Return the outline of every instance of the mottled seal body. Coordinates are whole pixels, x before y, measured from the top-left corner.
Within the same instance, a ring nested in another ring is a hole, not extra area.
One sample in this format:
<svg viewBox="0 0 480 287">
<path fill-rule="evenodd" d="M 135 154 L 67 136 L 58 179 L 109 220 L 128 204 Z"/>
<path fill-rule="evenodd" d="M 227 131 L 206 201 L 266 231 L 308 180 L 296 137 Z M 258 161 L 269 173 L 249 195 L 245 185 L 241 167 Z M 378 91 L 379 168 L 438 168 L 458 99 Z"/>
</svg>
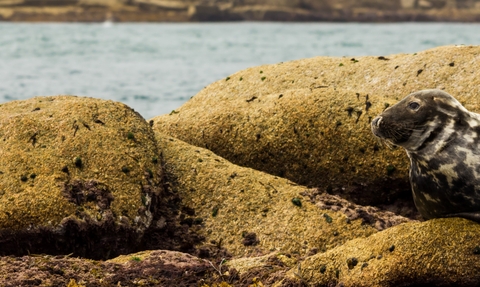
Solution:
<svg viewBox="0 0 480 287">
<path fill-rule="evenodd" d="M 402 100 L 372 120 L 371 127 L 374 135 L 392 144 L 403 147 L 406 151 L 411 161 L 410 174 L 410 180 L 415 204 L 421 215 L 426 219 L 442 217 L 463 217 L 480 222 L 480 115 L 469 111 L 465 108 L 452 96 L 442 90 L 425 90 L 410 94 Z"/>
</svg>

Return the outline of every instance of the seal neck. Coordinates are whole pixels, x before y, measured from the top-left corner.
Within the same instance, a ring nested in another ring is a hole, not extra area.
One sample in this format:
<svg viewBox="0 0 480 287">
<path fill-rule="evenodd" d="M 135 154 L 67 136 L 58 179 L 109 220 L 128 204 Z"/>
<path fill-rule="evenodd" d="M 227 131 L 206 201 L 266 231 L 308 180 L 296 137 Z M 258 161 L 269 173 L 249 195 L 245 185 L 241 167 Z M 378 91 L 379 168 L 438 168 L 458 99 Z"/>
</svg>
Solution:
<svg viewBox="0 0 480 287">
<path fill-rule="evenodd" d="M 435 157 L 444 152 L 454 153 L 455 151 L 450 148 L 452 146 L 465 146 L 474 142 L 477 137 L 476 129 L 480 128 L 480 122 L 479 115 L 467 111 L 462 117 L 449 118 L 447 121 L 443 121 L 438 118 L 436 118 L 426 126 L 424 132 L 417 135 L 419 139 L 415 144 L 408 148 L 406 146 L 405 148 L 410 157 L 419 157 L 427 160 L 430 158 Z"/>
</svg>

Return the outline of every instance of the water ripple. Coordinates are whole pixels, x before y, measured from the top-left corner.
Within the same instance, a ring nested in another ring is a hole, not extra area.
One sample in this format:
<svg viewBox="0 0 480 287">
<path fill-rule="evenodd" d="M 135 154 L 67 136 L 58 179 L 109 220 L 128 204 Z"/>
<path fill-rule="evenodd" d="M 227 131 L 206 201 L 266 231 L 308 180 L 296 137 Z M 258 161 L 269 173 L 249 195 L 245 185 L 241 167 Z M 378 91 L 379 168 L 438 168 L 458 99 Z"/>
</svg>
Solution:
<svg viewBox="0 0 480 287">
<path fill-rule="evenodd" d="M 456 44 L 480 44 L 480 24 L 420 23 L 374 24 L 341 23 L 245 23 L 120 24 L 48 24 L 0 23 L 0 102 L 28 98 L 39 95 L 74 94 L 121 101 L 131 106 L 147 119 L 160 114 L 165 114 L 177 108 L 207 85 L 243 69 L 253 66 L 316 56 L 341 56 L 386 55 L 397 53 L 411 53 L 441 45 Z"/>
</svg>

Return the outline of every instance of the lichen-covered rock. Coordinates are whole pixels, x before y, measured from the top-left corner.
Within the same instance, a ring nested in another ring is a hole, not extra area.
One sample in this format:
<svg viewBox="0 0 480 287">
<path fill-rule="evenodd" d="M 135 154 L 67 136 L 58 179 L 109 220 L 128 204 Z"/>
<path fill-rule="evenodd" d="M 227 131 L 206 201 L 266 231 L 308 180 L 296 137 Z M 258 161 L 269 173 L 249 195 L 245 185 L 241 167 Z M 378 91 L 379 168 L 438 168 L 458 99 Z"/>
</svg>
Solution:
<svg viewBox="0 0 480 287">
<path fill-rule="evenodd" d="M 376 222 L 381 221 L 389 226 L 410 220 L 392 215 L 377 218 L 371 222 L 364 222 L 361 216 L 355 217 L 360 220 L 349 220 L 343 210 L 317 206 L 311 200 L 315 195 L 306 194 L 307 188 L 285 179 L 248 168 L 237 166 L 205 149 L 193 146 L 157 132 L 156 137 L 165 162 L 165 172 L 171 191 L 178 193 L 182 201 L 184 223 L 201 227 L 198 232 L 205 237 L 205 243 L 224 248 L 234 257 L 251 256 L 279 251 L 295 255 L 304 255 L 325 251 L 354 238 L 367 236 L 376 232 Z M 326 194 L 322 199 L 312 200 L 325 202 L 333 196 Z M 209 250 L 200 248 L 200 253 L 207 257 Z"/>
<path fill-rule="evenodd" d="M 211 280 L 217 272 L 208 261 L 197 258 L 191 255 L 179 252 L 164 250 L 154 250 L 126 255 L 107 261 L 100 261 L 64 256 L 53 256 L 49 255 L 13 257 L 0 257 L 0 286 L 8 287 L 27 286 L 66 286 L 71 287 L 92 286 L 196 286 L 200 282 L 207 284 L 215 280 Z"/>
<path fill-rule="evenodd" d="M 264 256 L 245 258 L 237 258 L 227 261 L 213 262 L 183 253 L 164 250 L 145 251 L 122 256 L 106 261 L 96 261 L 65 256 L 53 256 L 49 255 L 14 257 L 0 257 L 0 286 L 7 286 L 98 286 L 111 286 L 119 284 L 123 286 L 150 285 L 161 286 L 192 286 L 200 283 L 207 286 L 253 286 L 296 286 L 376 286 L 380 287 L 397 286 L 477 286 L 480 281 L 480 247 L 477 240 L 480 229 L 480 225 L 464 219 L 452 218 L 448 219 L 436 219 L 421 223 L 409 223 L 400 225 L 364 238 L 355 239 L 333 249 L 302 259 L 283 252 L 275 252 Z"/>
<path fill-rule="evenodd" d="M 153 133 L 147 122 L 138 114 L 124 104 L 96 99 L 70 96 L 35 97 L 29 100 L 9 102 L 0 106 L 0 242 L 0 254 L 54 253 L 66 253 L 97 258 L 104 258 L 136 249 L 142 240 L 142 236 L 166 211 L 159 211 L 164 198 L 162 178 L 163 174 Z"/>
<path fill-rule="evenodd" d="M 279 285 L 292 286 L 292 281 L 314 286 L 379 286 L 383 287 L 394 286 L 478 286 L 480 282 L 480 244 L 478 240 L 480 232 L 480 224 L 460 218 L 436 219 L 420 223 L 410 223 L 399 225 L 373 235 L 367 238 L 359 238 L 321 254 L 314 255 L 304 260 L 298 268 L 293 268 L 289 273 L 290 278 Z"/>
<path fill-rule="evenodd" d="M 373 117 L 411 92 L 428 88 L 444 89 L 465 104 L 466 108 L 475 111 L 480 111 L 480 78 L 476 67 L 480 62 L 480 46 L 448 46 L 417 53 L 375 57 L 342 58 L 330 57 L 319 57 L 251 68 L 236 73 L 207 87 L 174 112 L 154 118 L 154 128 L 194 145 L 207 148 L 236 164 L 250 167 L 287 178 L 300 184 L 318 186 L 364 205 L 388 203 L 398 197 L 409 193 L 408 172 L 409 163 L 405 152 L 400 149 L 392 150 L 385 147 L 374 138 L 370 130 L 370 122 Z"/>
</svg>

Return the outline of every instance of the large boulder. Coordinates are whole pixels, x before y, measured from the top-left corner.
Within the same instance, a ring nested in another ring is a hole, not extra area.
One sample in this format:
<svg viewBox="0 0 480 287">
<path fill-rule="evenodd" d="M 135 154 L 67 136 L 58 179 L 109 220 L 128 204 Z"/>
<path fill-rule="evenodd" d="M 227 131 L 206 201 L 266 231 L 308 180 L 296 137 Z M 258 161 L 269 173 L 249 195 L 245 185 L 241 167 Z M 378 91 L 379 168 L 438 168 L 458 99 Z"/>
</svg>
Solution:
<svg viewBox="0 0 480 287">
<path fill-rule="evenodd" d="M 80 258 L 76 258 L 65 256 L 53 256 L 49 255 L 37 256 L 7 257 L 0 257 L 0 285 L 5 287 L 30 286 L 61 286 L 74 287 L 97 286 L 177 286 L 181 287 L 196 286 L 200 282 L 207 284 L 217 281 L 212 279 L 216 271 L 209 262 L 184 253 L 164 250 L 155 250 L 120 256 L 109 261 L 96 261 Z"/>
<path fill-rule="evenodd" d="M 367 238 L 359 238 L 321 254 L 317 254 L 306 259 L 297 268 L 293 268 L 289 273 L 290 278 L 277 286 L 292 286 L 292 281 L 297 281 L 299 285 L 303 283 L 309 286 L 377 286 L 381 287 L 396 286 L 480 286 L 480 247 L 478 239 L 480 232 L 480 224 L 465 219 L 451 218 L 449 219 L 436 219 L 420 223 L 409 223 L 396 226 L 382 232 L 377 233 Z"/>
<path fill-rule="evenodd" d="M 182 200 L 182 211 L 181 218 L 183 223 L 197 227 L 197 232 L 205 238 L 206 245 L 200 247 L 200 256 L 208 256 L 218 248 L 223 248 L 233 257 L 253 256 L 277 251 L 300 256 L 328 250 L 354 238 L 367 236 L 385 228 L 411 220 L 394 214 L 352 204 L 334 196 L 298 185 L 289 180 L 251 169 L 235 165 L 205 149 L 190 145 L 156 131 L 156 138 L 165 162 L 165 173 L 170 191 L 179 195 Z"/>
<path fill-rule="evenodd" d="M 430 88 L 443 89 L 453 95 L 473 111 L 480 111 L 480 78 L 476 68 L 479 63 L 480 46 L 447 46 L 416 53 L 374 57 L 319 57 L 250 68 L 236 73 L 207 87 L 174 112 L 153 118 L 154 128 L 194 145 L 207 148 L 236 164 L 249 167 L 283 177 L 307 186 L 318 186 L 332 193 L 340 194 L 358 203 L 368 205 L 389 203 L 398 197 L 409 194 L 408 171 L 409 161 L 403 149 L 391 150 L 375 139 L 370 130 L 370 122 L 372 118 L 413 91 Z"/>
<path fill-rule="evenodd" d="M 0 106 L 0 240 L 0 254 L 16 254 L 43 253 L 56 254 L 68 253 L 95 258 L 105 258 L 139 249 L 145 242 L 143 235 L 155 229 L 165 233 L 171 223 L 171 211 L 165 206 L 170 196 L 165 195 L 163 187 L 163 173 L 158 150 L 151 127 L 140 115 L 124 104 L 103 100 L 70 96 L 35 97 L 29 100 L 9 102 Z"/>
</svg>

